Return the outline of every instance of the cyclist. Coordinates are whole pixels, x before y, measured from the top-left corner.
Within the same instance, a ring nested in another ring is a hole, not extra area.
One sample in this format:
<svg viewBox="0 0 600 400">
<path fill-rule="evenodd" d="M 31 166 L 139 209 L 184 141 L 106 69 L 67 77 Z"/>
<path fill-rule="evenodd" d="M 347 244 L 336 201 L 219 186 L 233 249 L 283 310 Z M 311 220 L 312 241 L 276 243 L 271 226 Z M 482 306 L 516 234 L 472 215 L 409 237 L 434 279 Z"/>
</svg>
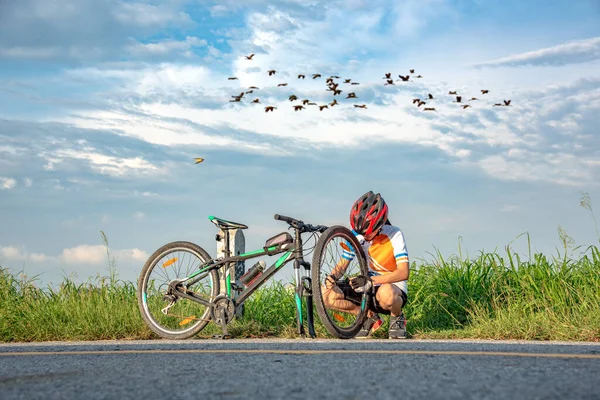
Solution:
<svg viewBox="0 0 600 400">
<path fill-rule="evenodd" d="M 355 338 L 368 338 L 384 323 L 378 313 L 390 313 L 390 319 L 388 335 L 390 339 L 406 338 L 406 322 L 402 309 L 407 301 L 407 281 L 409 277 L 409 259 L 403 233 L 399 228 L 392 225 L 388 218 L 388 207 L 380 194 L 369 191 L 363 195 L 353 204 L 350 215 L 351 228 L 361 245 L 367 258 L 369 270 L 368 275 L 355 277 L 348 282 L 338 281 L 355 255 L 349 242 L 343 244 L 342 259 L 327 278 L 323 293 L 323 297 L 327 307 L 355 314 L 359 314 L 362 292 L 373 289 L 372 302 L 368 308 L 368 318 Z"/>
</svg>

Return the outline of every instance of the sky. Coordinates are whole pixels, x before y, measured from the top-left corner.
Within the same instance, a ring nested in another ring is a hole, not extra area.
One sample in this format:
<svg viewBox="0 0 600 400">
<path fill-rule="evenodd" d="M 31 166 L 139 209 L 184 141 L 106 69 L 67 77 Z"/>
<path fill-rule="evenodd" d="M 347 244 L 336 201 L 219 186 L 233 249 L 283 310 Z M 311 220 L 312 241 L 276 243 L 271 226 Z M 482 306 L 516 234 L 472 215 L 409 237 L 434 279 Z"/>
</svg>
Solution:
<svg viewBox="0 0 600 400">
<path fill-rule="evenodd" d="M 47 283 L 61 282 L 66 275 L 77 281 L 107 274 L 108 260 L 100 231 L 105 233 L 121 279 L 135 281 L 148 256 L 165 243 L 178 240 L 192 241 L 215 256 L 217 228 L 208 220 L 209 214 L 246 224 L 246 251 L 262 247 L 265 240 L 288 227 L 272 218 L 276 212 L 316 224 L 348 226 L 350 205 L 366 191 L 380 192 L 389 205 L 391 222 L 403 231 L 411 261 L 432 260 L 437 250 L 446 257 L 461 251 L 475 257 L 480 251 L 504 251 L 506 244 L 526 255 L 529 232 L 532 250 L 555 256 L 561 245 L 557 229 L 563 228 L 577 245 L 599 244 L 591 213 L 579 204 L 583 191 L 590 195 L 592 210 L 600 207 L 600 1 L 382 0 L 166 0 L 161 2 L 112 0 L 0 1 L 0 265 Z M 292 106 L 305 98 L 324 105 L 336 98 L 339 104 L 320 111 L 314 104 L 295 112 Z M 339 75 L 340 96 L 326 90 L 325 78 Z M 260 87 L 237 102 L 228 101 L 251 86 Z M 457 91 L 471 108 L 462 109 L 449 91 Z M 391 73 L 395 84 L 385 85 L 384 73 Z M 292 276 L 290 263 L 278 277 Z M 427 104 L 419 107 L 411 100 L 421 97 Z M 492 106 L 510 98 L 510 106 Z M 410 74 L 409 82 L 401 82 L 398 76 Z M 268 113 L 263 109 L 270 104 L 278 109 Z M 358 99 L 345 98 L 354 91 Z M 346 78 L 360 85 L 344 84 Z M 194 157 L 206 159 L 194 165 Z"/>
</svg>

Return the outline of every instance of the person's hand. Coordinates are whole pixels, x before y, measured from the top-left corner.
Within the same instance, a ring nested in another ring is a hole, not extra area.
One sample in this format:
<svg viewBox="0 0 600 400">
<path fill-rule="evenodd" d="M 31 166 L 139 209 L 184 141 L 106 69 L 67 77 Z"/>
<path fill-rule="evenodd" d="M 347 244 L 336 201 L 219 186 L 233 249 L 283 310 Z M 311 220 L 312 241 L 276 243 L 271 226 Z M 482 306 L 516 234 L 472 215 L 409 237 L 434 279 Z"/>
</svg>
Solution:
<svg viewBox="0 0 600 400">
<path fill-rule="evenodd" d="M 337 286 L 337 279 L 332 273 L 325 278 L 326 283 L 325 287 L 329 289 L 335 286 Z"/>
<path fill-rule="evenodd" d="M 370 277 L 364 275 L 360 275 L 358 276 L 350 279 L 350 284 L 354 291 L 358 293 L 362 293 L 368 290 L 373 287 L 373 283 Z"/>
</svg>

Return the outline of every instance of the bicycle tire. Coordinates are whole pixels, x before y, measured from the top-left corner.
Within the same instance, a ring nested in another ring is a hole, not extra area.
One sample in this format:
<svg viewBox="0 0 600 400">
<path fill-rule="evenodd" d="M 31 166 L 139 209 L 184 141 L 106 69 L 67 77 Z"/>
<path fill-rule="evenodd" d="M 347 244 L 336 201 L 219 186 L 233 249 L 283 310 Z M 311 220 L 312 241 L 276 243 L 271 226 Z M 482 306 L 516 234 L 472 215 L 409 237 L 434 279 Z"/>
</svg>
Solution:
<svg viewBox="0 0 600 400">
<path fill-rule="evenodd" d="M 210 255 L 202 248 L 194 243 L 183 241 L 178 241 L 164 244 L 152 254 L 146 262 L 138 278 L 137 296 L 138 304 L 143 320 L 150 329 L 162 338 L 176 340 L 187 339 L 196 335 L 203 330 L 210 320 L 210 309 L 208 306 L 198 322 L 187 329 L 177 333 L 163 328 L 151 316 L 144 300 L 144 295 L 148 278 L 151 272 L 161 258 L 166 254 L 174 250 L 186 251 L 190 252 L 205 262 L 211 259 Z M 219 274 L 215 268 L 209 272 L 212 280 L 211 300 L 219 294 L 220 288 Z"/>
<path fill-rule="evenodd" d="M 361 274 L 368 275 L 368 267 L 365 255 L 363 250 L 354 234 L 346 227 L 339 225 L 335 225 L 328 228 L 321 236 L 315 248 L 313 256 L 311 272 L 312 278 L 312 290 L 318 316 L 326 329 L 331 335 L 341 339 L 349 339 L 355 337 L 360 330 L 367 317 L 367 307 L 359 313 L 355 322 L 349 328 L 343 328 L 336 325 L 326 310 L 322 295 L 320 282 L 322 259 L 326 244 L 333 238 L 341 236 L 353 244 L 357 255 Z"/>
</svg>

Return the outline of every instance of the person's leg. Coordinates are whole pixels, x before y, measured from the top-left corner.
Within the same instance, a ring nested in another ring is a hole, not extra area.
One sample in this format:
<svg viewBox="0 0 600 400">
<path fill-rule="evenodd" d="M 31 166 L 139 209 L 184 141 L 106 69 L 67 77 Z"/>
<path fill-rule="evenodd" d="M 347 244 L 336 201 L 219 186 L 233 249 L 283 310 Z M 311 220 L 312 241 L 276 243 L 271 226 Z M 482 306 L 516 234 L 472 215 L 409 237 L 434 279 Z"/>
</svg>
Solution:
<svg viewBox="0 0 600 400">
<path fill-rule="evenodd" d="M 327 283 L 322 288 L 322 295 L 326 308 L 339 311 L 351 313 L 357 315 L 360 311 L 360 306 L 354 302 L 346 299 L 351 296 L 351 293 L 345 292 L 341 286 Z"/>
<path fill-rule="evenodd" d="M 406 321 L 401 309 L 405 303 L 405 294 L 399 287 L 393 284 L 382 284 L 376 296 L 376 300 L 380 308 L 390 311 L 389 331 L 388 335 L 390 339 L 405 338 L 407 337 L 406 330 Z"/>
<path fill-rule="evenodd" d="M 391 317 L 396 317 L 401 314 L 404 303 L 402 296 L 402 290 L 398 286 L 388 283 L 380 285 L 375 297 L 379 306 L 384 309 L 390 311 Z"/>
<path fill-rule="evenodd" d="M 379 316 L 378 312 L 382 312 L 380 308 L 379 310 L 373 305 L 376 304 L 374 297 L 379 289 L 379 286 L 373 286 L 373 296 L 370 296 L 370 300 L 368 303 L 368 307 L 367 320 L 363 324 L 361 329 L 355 336 L 356 339 L 366 339 L 371 337 L 373 333 L 379 329 L 383 324 L 383 319 Z"/>
</svg>

